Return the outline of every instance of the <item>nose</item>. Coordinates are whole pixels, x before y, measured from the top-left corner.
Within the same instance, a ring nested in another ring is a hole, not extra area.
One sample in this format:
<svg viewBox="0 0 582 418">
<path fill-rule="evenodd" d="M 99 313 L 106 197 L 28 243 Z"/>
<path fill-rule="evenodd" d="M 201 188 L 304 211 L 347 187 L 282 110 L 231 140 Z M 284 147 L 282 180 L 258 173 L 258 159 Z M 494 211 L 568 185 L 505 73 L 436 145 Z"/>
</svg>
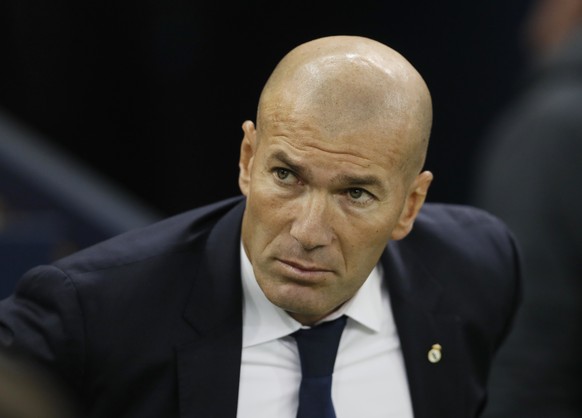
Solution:
<svg viewBox="0 0 582 418">
<path fill-rule="evenodd" d="M 311 250 L 328 245 L 332 242 L 333 238 L 332 220 L 330 215 L 331 211 L 326 196 L 314 194 L 312 195 L 304 196 L 294 217 L 290 233 L 292 237 L 300 243 L 305 250 Z"/>
</svg>

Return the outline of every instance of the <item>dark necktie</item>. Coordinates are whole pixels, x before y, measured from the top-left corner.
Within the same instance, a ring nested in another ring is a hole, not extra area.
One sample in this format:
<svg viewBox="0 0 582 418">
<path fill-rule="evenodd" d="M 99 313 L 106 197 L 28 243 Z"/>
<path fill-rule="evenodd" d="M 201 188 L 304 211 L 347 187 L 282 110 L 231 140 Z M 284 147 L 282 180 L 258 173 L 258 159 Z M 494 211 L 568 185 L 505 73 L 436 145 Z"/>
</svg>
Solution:
<svg viewBox="0 0 582 418">
<path fill-rule="evenodd" d="M 301 362 L 302 378 L 299 393 L 299 406 L 296 418 L 335 418 L 336 416 L 332 402 L 331 395 L 332 376 L 339 343 L 347 318 L 343 316 L 335 320 L 323 323 L 309 329 L 301 329 L 293 334 L 297 342 Z"/>
</svg>

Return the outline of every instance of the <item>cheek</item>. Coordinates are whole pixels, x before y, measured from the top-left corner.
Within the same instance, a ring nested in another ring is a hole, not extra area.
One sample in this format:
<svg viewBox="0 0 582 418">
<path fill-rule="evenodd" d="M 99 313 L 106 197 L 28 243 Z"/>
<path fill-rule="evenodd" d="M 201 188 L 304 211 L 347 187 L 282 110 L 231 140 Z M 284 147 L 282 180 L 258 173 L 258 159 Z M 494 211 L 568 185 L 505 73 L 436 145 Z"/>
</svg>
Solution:
<svg viewBox="0 0 582 418">
<path fill-rule="evenodd" d="M 347 257 L 352 267 L 356 266 L 368 266 L 375 263 L 387 244 L 387 240 L 383 239 L 376 239 L 368 234 L 365 239 L 357 240 L 355 239 L 350 242 L 347 254 Z"/>
<path fill-rule="evenodd" d="M 298 202 L 295 195 L 275 184 L 273 179 L 273 175 L 266 171 L 257 170 L 254 174 L 254 180 L 252 183 L 249 196 L 249 200 L 252 204 L 255 215 L 255 219 L 265 228 L 273 228 L 280 229 L 281 225 L 289 222 L 297 211 Z"/>
<path fill-rule="evenodd" d="M 377 262 L 388 242 L 393 226 L 394 222 L 375 222 L 371 223 L 367 222 L 366 223 L 352 224 L 352 233 L 344 239 L 345 244 L 344 251 L 349 270 L 365 271 L 372 268 Z"/>
<path fill-rule="evenodd" d="M 250 231 L 254 231 L 248 236 L 252 241 L 252 245 L 259 246 L 263 248 L 276 239 L 285 229 L 288 222 L 288 214 L 292 212 L 289 208 L 289 204 L 283 200 L 276 197 L 269 189 L 257 183 L 252 189 L 247 201 L 248 220 L 247 224 Z"/>
</svg>

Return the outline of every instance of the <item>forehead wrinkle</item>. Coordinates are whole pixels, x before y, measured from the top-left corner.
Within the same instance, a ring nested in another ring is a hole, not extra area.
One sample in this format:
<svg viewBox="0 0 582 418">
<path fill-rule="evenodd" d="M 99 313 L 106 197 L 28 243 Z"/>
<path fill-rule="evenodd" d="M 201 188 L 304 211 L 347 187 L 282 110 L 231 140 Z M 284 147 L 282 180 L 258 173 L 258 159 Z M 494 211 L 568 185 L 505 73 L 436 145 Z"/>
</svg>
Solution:
<svg viewBox="0 0 582 418">
<path fill-rule="evenodd" d="M 352 162 L 363 167 L 367 167 L 375 162 L 361 154 L 361 146 L 351 144 L 341 139 L 345 135 L 349 136 L 355 134 L 352 130 L 333 133 L 315 123 L 310 123 L 312 115 L 305 115 L 295 109 L 291 111 L 279 102 L 275 105 L 269 105 L 264 108 L 265 117 L 258 127 L 258 136 L 262 137 L 281 140 L 300 152 L 309 152 L 308 147 L 327 153 L 365 160 L 367 163 Z M 377 148 L 373 155 L 381 155 L 389 165 L 395 165 L 401 167 L 405 166 L 405 158 L 406 151 L 398 138 L 400 132 L 393 131 L 384 133 L 374 133 L 381 136 L 370 143 L 370 149 Z M 310 141 L 309 138 L 327 138 L 323 141 L 317 140 Z M 298 144 L 295 138 L 308 143 Z"/>
<path fill-rule="evenodd" d="M 383 177 L 376 174 L 360 174 L 352 168 L 345 172 L 334 175 L 330 180 L 330 183 L 347 187 L 354 187 L 358 186 L 363 187 L 373 187 L 383 192 L 386 190 L 385 186 L 383 182 Z M 307 165 L 302 164 L 302 159 L 290 155 L 283 150 L 279 149 L 273 152 L 269 157 L 278 160 L 287 166 L 296 173 L 307 178 L 313 178 L 313 170 Z M 376 164 L 372 162 L 365 164 L 360 164 L 351 160 L 350 163 L 360 167 L 368 169 Z M 342 165 L 342 160 L 337 162 Z"/>
<path fill-rule="evenodd" d="M 301 116 L 280 107 L 275 108 L 270 108 L 264 113 L 267 113 L 265 120 L 259 127 L 261 135 L 264 133 L 269 132 L 268 136 L 288 139 L 292 137 L 307 138 L 321 135 L 320 130 L 313 125 L 305 122 Z"/>
<path fill-rule="evenodd" d="M 314 150 L 326 154 L 330 154 L 343 158 L 337 161 L 337 163 L 343 163 L 347 162 L 365 168 L 378 164 L 364 156 L 360 155 L 356 152 L 357 147 L 350 145 L 348 150 L 339 150 L 313 143 L 305 144 L 298 144 L 289 138 L 284 136 L 281 136 L 276 138 L 299 154 L 305 154 L 317 156 Z M 294 157 L 282 150 L 274 152 L 277 154 L 281 152 L 297 165 L 301 165 L 300 161 L 304 159 L 301 157 Z"/>
</svg>

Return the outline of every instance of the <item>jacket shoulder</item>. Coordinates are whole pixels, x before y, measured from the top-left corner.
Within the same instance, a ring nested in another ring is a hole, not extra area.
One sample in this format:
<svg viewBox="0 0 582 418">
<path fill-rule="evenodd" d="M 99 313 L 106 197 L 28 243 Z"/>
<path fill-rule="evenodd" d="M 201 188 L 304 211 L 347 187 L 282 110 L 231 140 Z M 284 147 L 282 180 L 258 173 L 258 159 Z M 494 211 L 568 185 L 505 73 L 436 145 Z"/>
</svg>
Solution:
<svg viewBox="0 0 582 418">
<path fill-rule="evenodd" d="M 440 243 L 446 247 L 450 247 L 462 252 L 474 250 L 483 255 L 487 255 L 487 250 L 495 249 L 511 253 L 516 244 L 513 234 L 503 221 L 487 211 L 476 207 L 465 205 L 441 203 L 429 203 L 424 205 L 416 220 L 412 231 L 406 239 L 417 244 L 424 242 L 431 244 Z"/>
<path fill-rule="evenodd" d="M 477 322 L 484 320 L 494 322 L 492 318 L 498 318 L 497 322 L 506 324 L 505 332 L 521 300 L 521 267 L 519 247 L 511 231 L 500 219 L 484 210 L 470 206 L 438 203 L 425 205 L 417 220 L 411 233 L 400 242 L 402 250 L 414 255 L 413 259 L 421 263 L 434 280 L 445 290 L 445 297 L 441 300 L 443 309 L 452 312 L 463 312 Z"/>
<path fill-rule="evenodd" d="M 400 250 L 412 255 L 414 260 L 418 260 L 436 281 L 452 295 L 461 296 L 452 300 L 451 306 L 461 307 L 465 305 L 466 310 L 476 309 L 475 301 L 480 301 L 482 306 L 493 306 L 497 309 L 504 305 L 506 309 L 520 299 L 521 277 L 521 267 L 519 247 L 511 231 L 500 219 L 484 210 L 467 205 L 439 204 L 427 204 L 419 216 L 411 233 L 400 242 Z"/>
<path fill-rule="evenodd" d="M 208 232 L 222 216 L 243 201 L 243 197 L 237 196 L 187 211 L 167 218 L 150 225 L 134 229 L 93 245 L 56 261 L 55 266 L 72 274 L 98 270 L 134 263 L 155 257 L 188 251 L 206 236 Z"/>
<path fill-rule="evenodd" d="M 495 226 L 507 230 L 504 222 L 494 215 L 483 209 L 472 206 L 459 204 L 441 203 L 426 203 L 421 210 L 417 219 L 417 223 L 423 227 L 427 227 L 439 225 L 442 226 L 460 227 L 472 225 L 491 226 Z"/>
</svg>

